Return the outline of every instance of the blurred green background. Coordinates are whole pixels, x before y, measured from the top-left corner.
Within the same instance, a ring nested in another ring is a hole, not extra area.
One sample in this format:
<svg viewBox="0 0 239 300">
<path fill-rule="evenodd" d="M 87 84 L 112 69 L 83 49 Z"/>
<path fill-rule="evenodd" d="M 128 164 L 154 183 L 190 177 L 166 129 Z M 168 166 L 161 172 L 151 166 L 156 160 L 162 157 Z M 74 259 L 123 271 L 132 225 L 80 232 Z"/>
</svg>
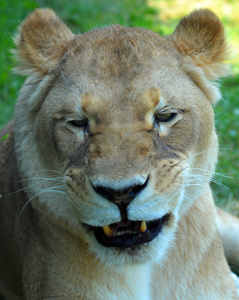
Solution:
<svg viewBox="0 0 239 300">
<path fill-rule="evenodd" d="M 166 1 L 156 0 L 115 0 L 70 0 L 66 1 L 54 0 L 49 1 L 43 0 L 1 0 L 0 5 L 0 124 L 0 129 L 13 117 L 14 105 L 20 88 L 25 79 L 12 73 L 13 62 L 10 53 L 10 49 L 14 47 L 12 37 L 20 23 L 31 11 L 38 7 L 51 7 L 60 16 L 75 33 L 84 32 L 93 28 L 117 23 L 123 25 L 132 27 L 133 26 L 145 27 L 164 35 L 172 33 L 180 18 L 192 10 L 196 8 L 206 7 L 212 9 L 221 19 L 225 26 L 227 36 L 232 53 L 232 57 L 231 61 L 233 72 L 232 77 L 222 80 L 222 88 L 223 100 L 217 104 L 215 109 L 216 117 L 216 125 L 219 136 L 220 146 L 220 152 L 217 173 L 212 184 L 216 203 L 221 206 L 239 216 L 239 123 L 239 60 L 237 54 L 239 47 L 239 0 L 214 0 L 200 1 L 170 0 Z"/>
</svg>

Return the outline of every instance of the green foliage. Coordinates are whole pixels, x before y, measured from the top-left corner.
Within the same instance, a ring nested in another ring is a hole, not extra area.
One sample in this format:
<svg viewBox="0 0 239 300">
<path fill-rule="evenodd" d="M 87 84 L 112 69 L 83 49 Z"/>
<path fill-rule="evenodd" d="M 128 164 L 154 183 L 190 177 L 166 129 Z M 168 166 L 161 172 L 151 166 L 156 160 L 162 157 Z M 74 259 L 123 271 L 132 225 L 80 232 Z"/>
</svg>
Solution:
<svg viewBox="0 0 239 300">
<path fill-rule="evenodd" d="M 239 178 L 239 136 L 238 132 L 239 126 L 239 108 L 238 104 L 239 86 L 239 76 L 234 75 L 234 77 L 224 80 L 222 86 L 223 100 L 218 103 L 215 109 L 216 121 L 216 126 L 219 137 L 219 143 L 220 147 L 219 156 L 219 163 L 217 168 L 217 172 L 228 177 L 215 176 L 216 181 L 220 184 L 224 185 L 225 187 L 214 186 L 214 190 L 218 204 L 225 207 L 239 215 L 239 186 L 238 182 Z"/>
<path fill-rule="evenodd" d="M 0 129 L 12 118 L 14 109 L 14 105 L 16 98 L 24 79 L 16 76 L 12 74 L 13 61 L 12 56 L 10 51 L 14 46 L 12 37 L 13 37 L 19 24 L 19 21 L 24 19 L 33 9 L 39 6 L 35 1 L 27 0 L 22 1 L 14 0 L 10 0 L 8 1 L 0 1 L 0 9 L 1 13 L 0 24 L 1 31 L 0 32 L 0 96 Z"/>
<path fill-rule="evenodd" d="M 100 27 L 113 24 L 119 24 L 131 27 L 143 27 L 152 28 L 153 24 L 156 23 L 156 18 L 153 17 L 157 15 L 157 10 L 148 6 L 146 0 L 134 0 L 130 1 L 126 0 L 117 1 L 107 0 L 91 0 L 69 1 L 66 8 L 66 3 L 62 1 L 54 0 L 50 2 L 47 0 L 39 0 L 38 3 L 42 6 L 47 6 L 54 9 L 71 28 L 75 33 L 84 32 L 96 27 Z"/>
<path fill-rule="evenodd" d="M 71 0 L 67 1 L 53 0 L 40 0 L 36 1 L 30 0 L 4 0 L 0 2 L 0 9 L 1 13 L 0 24 L 1 29 L 0 38 L 0 128 L 4 126 L 13 116 L 14 104 L 21 86 L 25 78 L 18 77 L 12 74 L 13 63 L 11 58 L 10 49 L 14 47 L 12 38 L 20 22 L 34 9 L 38 7 L 49 7 L 55 10 L 57 14 L 61 16 L 74 33 L 84 32 L 93 28 L 117 23 L 123 25 L 132 27 L 136 26 L 149 28 L 161 34 L 170 34 L 181 16 L 182 11 L 192 6 L 194 0 L 186 3 L 184 7 L 178 5 L 179 0 L 171 0 L 167 2 L 159 0 L 123 0 L 119 1 L 105 0 Z M 220 161 L 217 170 L 217 172 L 230 177 L 224 177 L 216 175 L 215 180 L 219 185 L 213 184 L 213 186 L 218 204 L 227 207 L 230 199 L 229 209 L 239 214 L 239 187 L 238 183 L 239 175 L 239 137 L 238 133 L 239 123 L 239 108 L 237 98 L 239 94 L 239 76 L 235 76 L 223 81 L 222 86 L 223 99 L 216 107 L 216 125 L 220 140 L 220 153 L 219 157 Z M 218 2 L 212 0 L 212 5 L 220 2 L 214 11 L 224 11 L 224 4 L 231 9 L 231 14 L 223 15 L 222 19 L 226 27 L 227 34 L 231 44 L 238 40 L 239 30 L 237 12 L 233 7 L 239 4 L 234 0 L 221 0 Z M 234 64 L 233 68 L 235 73 L 239 73 L 239 61 L 233 60 Z M 163 10 L 167 12 L 163 16 Z M 220 187 L 225 184 L 226 188 Z"/>
<path fill-rule="evenodd" d="M 8 138 L 9 134 L 7 134 L 1 138 L 0 137 L 0 141 L 2 141 Z"/>
</svg>

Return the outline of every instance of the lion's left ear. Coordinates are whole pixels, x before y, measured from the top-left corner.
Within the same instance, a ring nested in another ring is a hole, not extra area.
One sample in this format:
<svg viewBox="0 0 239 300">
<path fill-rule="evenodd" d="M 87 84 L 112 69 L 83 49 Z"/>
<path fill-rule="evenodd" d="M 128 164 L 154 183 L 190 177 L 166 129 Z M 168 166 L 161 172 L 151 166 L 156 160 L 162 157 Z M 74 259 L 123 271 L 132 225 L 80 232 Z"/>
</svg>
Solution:
<svg viewBox="0 0 239 300">
<path fill-rule="evenodd" d="M 47 9 L 37 9 L 26 18 L 20 27 L 19 33 L 15 39 L 17 47 L 16 53 L 17 59 L 20 63 L 16 70 L 19 74 L 28 75 L 33 74 L 42 76 L 48 73 L 57 65 L 65 51 L 67 45 L 74 37 L 74 35 L 61 19 L 51 10 L 46 8 Z"/>
<path fill-rule="evenodd" d="M 225 76 L 228 71 L 223 62 L 228 59 L 228 48 L 225 39 L 224 27 L 217 16 L 214 13 L 207 9 L 194 10 L 189 16 L 182 19 L 171 36 L 175 42 L 177 49 L 181 54 L 190 56 L 194 60 L 195 64 L 201 67 L 204 71 L 208 79 L 215 79 L 218 77 Z"/>
<path fill-rule="evenodd" d="M 185 62 L 188 60 L 188 70 L 197 82 L 198 81 L 196 73 L 194 74 L 193 70 L 190 71 L 190 65 L 189 60 L 200 69 L 205 78 L 209 80 L 215 80 L 221 77 L 228 75 L 229 71 L 229 66 L 223 62 L 229 59 L 229 54 L 227 45 L 225 39 L 224 27 L 218 17 L 214 13 L 207 9 L 199 9 L 201 10 L 196 10 L 186 17 L 182 19 L 176 28 L 173 34 L 168 37 L 173 41 L 178 51 L 183 55 Z M 210 99 L 213 103 L 216 100 Z"/>
</svg>

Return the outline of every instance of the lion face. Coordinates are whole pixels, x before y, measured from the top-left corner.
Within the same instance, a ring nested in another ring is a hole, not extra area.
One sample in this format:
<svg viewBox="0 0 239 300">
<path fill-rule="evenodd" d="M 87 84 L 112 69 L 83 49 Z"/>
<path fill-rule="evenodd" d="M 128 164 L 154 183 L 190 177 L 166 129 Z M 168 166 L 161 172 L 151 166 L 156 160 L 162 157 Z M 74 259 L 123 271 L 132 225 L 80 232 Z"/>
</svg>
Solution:
<svg viewBox="0 0 239 300">
<path fill-rule="evenodd" d="M 16 131 L 16 141 L 19 154 L 20 171 L 24 178 L 29 178 L 29 194 L 38 209 L 43 204 L 58 219 L 62 219 L 79 232 L 82 241 L 88 244 L 89 249 L 105 264 L 140 263 L 155 259 L 162 259 L 172 245 L 178 223 L 209 182 L 213 172 L 217 154 L 217 141 L 214 125 L 211 99 L 216 93 L 200 67 L 194 63 L 175 45 L 176 35 L 166 38 L 144 29 L 131 29 L 118 26 L 94 30 L 85 34 L 72 37 L 62 24 L 66 33 L 64 47 L 57 44 L 57 49 L 63 53 L 52 67 L 55 58 L 53 54 L 47 71 L 38 70 L 38 77 L 32 75 L 23 88 L 21 98 L 17 104 L 16 123 L 23 123 L 25 127 Z M 22 32 L 30 25 L 26 22 L 32 22 L 47 15 L 48 11 L 42 12 L 38 10 L 24 22 Z"/>
</svg>

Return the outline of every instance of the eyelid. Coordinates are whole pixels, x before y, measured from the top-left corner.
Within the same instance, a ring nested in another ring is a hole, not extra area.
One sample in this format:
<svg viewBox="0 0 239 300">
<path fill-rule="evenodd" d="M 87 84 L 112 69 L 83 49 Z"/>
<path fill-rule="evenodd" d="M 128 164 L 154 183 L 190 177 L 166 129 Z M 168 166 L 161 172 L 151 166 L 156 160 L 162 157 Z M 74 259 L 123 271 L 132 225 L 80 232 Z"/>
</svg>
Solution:
<svg viewBox="0 0 239 300">
<path fill-rule="evenodd" d="M 86 132 L 88 130 L 88 126 L 89 124 L 88 119 L 84 118 L 80 119 L 76 118 L 69 118 L 62 120 L 62 125 L 71 131 L 76 133 L 81 132 Z M 79 124 L 76 123 L 79 121 Z M 82 125 L 81 123 L 82 120 Z M 75 125 L 74 123 L 75 121 Z"/>
<path fill-rule="evenodd" d="M 154 115 L 159 114 L 163 114 L 172 113 L 181 114 L 189 110 L 187 109 L 189 108 L 177 108 L 170 106 L 167 106 L 163 107 L 161 109 L 157 109 Z"/>
<path fill-rule="evenodd" d="M 177 117 L 177 113 L 169 112 L 167 113 L 161 113 L 155 114 L 155 121 L 159 123 L 162 122 L 164 123 L 172 121 L 172 120 L 176 118 L 174 117 Z"/>
<path fill-rule="evenodd" d="M 177 112 L 181 110 L 174 107 L 167 105 L 161 108 L 156 111 L 156 114 L 160 114 L 173 113 L 179 113 Z"/>
<path fill-rule="evenodd" d="M 88 126 L 88 119 L 84 118 L 80 119 L 68 120 L 67 122 L 73 126 L 78 128 L 82 128 Z"/>
</svg>

